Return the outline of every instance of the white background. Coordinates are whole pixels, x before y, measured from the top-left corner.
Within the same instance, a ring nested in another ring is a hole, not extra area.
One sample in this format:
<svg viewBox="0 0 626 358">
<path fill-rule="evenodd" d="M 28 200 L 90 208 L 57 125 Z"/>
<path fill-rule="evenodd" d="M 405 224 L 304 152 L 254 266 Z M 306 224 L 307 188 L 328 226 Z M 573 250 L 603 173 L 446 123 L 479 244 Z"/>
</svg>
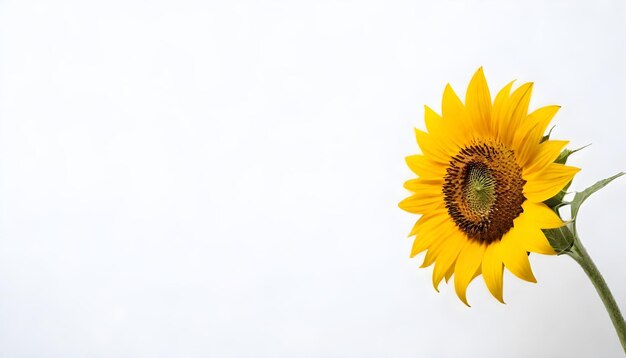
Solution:
<svg viewBox="0 0 626 358">
<path fill-rule="evenodd" d="M 621 357 L 621 349 L 606 311 L 582 270 L 568 257 L 530 256 L 539 284 L 525 283 L 507 273 L 504 306 L 490 296 L 481 278 L 471 284 L 468 295 L 472 308 L 465 307 L 446 284 L 438 295 L 431 286 L 431 269 L 418 269 L 421 259 L 409 260 L 411 241 L 405 238 L 416 218 L 396 207 L 407 194 L 401 184 L 411 176 L 403 157 L 417 152 L 411 128 L 423 127 L 423 104 L 440 108 L 442 90 L 448 80 L 462 95 L 473 72 L 483 65 L 493 94 L 511 79 L 536 82 L 531 108 L 554 103 L 564 106 L 555 119 L 554 138 L 571 139 L 571 147 L 594 144 L 570 160 L 583 169 L 574 182 L 574 190 L 625 169 L 626 7 L 623 1 L 327 1 L 0 1 L 0 357 Z M 622 307 L 626 310 L 626 240 L 623 233 L 626 181 L 622 178 L 593 197 L 583 208 L 579 225 L 581 235 Z"/>
</svg>

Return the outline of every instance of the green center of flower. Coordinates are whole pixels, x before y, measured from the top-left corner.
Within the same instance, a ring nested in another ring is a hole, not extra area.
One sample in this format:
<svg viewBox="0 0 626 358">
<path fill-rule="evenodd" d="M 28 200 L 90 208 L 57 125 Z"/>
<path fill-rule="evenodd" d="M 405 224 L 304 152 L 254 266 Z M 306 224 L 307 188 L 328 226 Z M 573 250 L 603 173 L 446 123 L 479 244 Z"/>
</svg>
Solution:
<svg viewBox="0 0 626 358">
<path fill-rule="evenodd" d="M 494 203 L 496 198 L 495 195 L 495 187 L 496 183 L 488 168 L 485 164 L 479 162 L 477 163 L 469 163 L 466 172 L 466 177 L 464 181 L 463 196 L 469 207 L 472 211 L 481 215 L 487 215 Z"/>
<path fill-rule="evenodd" d="M 484 243 L 490 243 L 501 239 L 513 226 L 513 220 L 523 212 L 521 205 L 526 199 L 523 194 L 523 188 L 526 182 L 522 177 L 522 171 L 516 161 L 513 151 L 498 142 L 477 143 L 462 149 L 457 155 L 451 158 L 443 186 L 444 202 L 450 216 L 458 227 L 471 239 Z"/>
</svg>

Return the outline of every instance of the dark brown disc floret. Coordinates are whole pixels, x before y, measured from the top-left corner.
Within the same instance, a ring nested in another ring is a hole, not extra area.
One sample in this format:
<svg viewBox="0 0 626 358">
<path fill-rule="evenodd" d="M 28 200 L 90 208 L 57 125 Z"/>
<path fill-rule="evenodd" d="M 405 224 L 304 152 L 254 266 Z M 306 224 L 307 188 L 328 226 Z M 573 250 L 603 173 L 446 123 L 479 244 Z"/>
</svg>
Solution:
<svg viewBox="0 0 626 358">
<path fill-rule="evenodd" d="M 443 190 L 445 205 L 449 214 L 459 229 L 471 239 L 488 244 L 498 240 L 513 227 L 513 220 L 523 212 L 522 204 L 526 199 L 523 194 L 523 188 L 526 182 L 522 177 L 522 171 L 517 162 L 513 151 L 498 142 L 487 142 L 472 145 L 464 148 L 450 160 L 444 180 Z"/>
</svg>

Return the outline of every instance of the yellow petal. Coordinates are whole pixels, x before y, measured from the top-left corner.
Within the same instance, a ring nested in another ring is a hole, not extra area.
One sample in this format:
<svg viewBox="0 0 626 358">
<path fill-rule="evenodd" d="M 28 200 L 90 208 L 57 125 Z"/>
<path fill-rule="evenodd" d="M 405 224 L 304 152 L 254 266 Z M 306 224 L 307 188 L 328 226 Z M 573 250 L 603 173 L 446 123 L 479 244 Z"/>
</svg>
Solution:
<svg viewBox="0 0 626 358">
<path fill-rule="evenodd" d="M 399 203 L 399 207 L 404 210 L 411 213 L 418 214 L 422 214 L 427 213 L 435 209 L 443 203 L 443 199 L 442 195 L 433 195 L 428 196 L 416 195 L 411 196 L 403 200 Z"/>
<path fill-rule="evenodd" d="M 469 115 L 472 120 L 475 121 L 480 130 L 483 135 L 488 135 L 490 131 L 491 113 L 492 106 L 490 93 L 483 71 L 482 66 L 474 75 L 468 87 L 466 95 L 466 107 Z"/>
<path fill-rule="evenodd" d="M 431 227 L 420 232 L 416 237 L 413 247 L 411 257 L 413 257 L 418 254 L 427 249 L 430 251 L 427 253 L 425 263 L 431 259 L 435 259 L 439 251 L 438 251 L 442 243 L 444 243 L 446 239 L 458 231 L 454 227 L 451 231 L 449 224 L 449 220 L 443 221 L 436 226 Z M 430 265 L 429 262 L 426 266 Z M 433 223 L 437 223 L 435 220 Z"/>
<path fill-rule="evenodd" d="M 506 104 L 509 98 L 509 93 L 511 93 L 511 86 L 512 88 L 515 81 L 511 81 L 499 91 L 493 103 L 493 109 L 491 112 L 491 133 L 496 136 L 499 136 L 500 128 L 504 126 L 502 122 L 506 123 L 509 121 L 505 121 L 506 111 Z"/>
<path fill-rule="evenodd" d="M 523 172 L 523 177 L 527 182 L 524 186 L 524 194 L 527 199 L 534 202 L 542 202 L 558 194 L 573 178 L 576 173 L 581 169 L 556 163 L 550 163 L 544 170 L 527 175 Z"/>
<path fill-rule="evenodd" d="M 516 155 L 523 166 L 530 158 L 534 157 L 536 150 L 538 150 L 538 146 L 549 124 L 554 116 L 560 108 L 560 106 L 553 105 L 540 108 L 529 114 L 526 120 L 516 135 L 516 139 L 513 144 L 513 148 L 516 152 Z"/>
<path fill-rule="evenodd" d="M 447 131 L 443 118 L 428 106 L 424 106 L 425 120 L 426 127 L 431 138 L 441 147 L 447 149 L 449 140 L 448 135 L 446 135 Z"/>
<path fill-rule="evenodd" d="M 482 271 L 482 264 L 480 264 L 477 269 L 472 278 L 472 280 L 481 275 Z M 486 250 L 486 247 L 485 248 Z"/>
<path fill-rule="evenodd" d="M 442 178 L 445 174 L 446 166 L 441 163 L 430 160 L 424 155 L 413 155 L 405 158 L 407 164 L 412 171 L 417 175 L 422 178 Z"/>
<path fill-rule="evenodd" d="M 502 142 L 508 145 L 511 145 L 514 137 L 527 113 L 533 85 L 532 83 L 525 83 L 513 92 L 508 100 L 504 103 L 505 108 L 500 109 L 499 115 L 501 116 L 499 124 L 500 123 L 499 137 Z"/>
<path fill-rule="evenodd" d="M 420 148 L 425 155 L 431 160 L 439 163 L 445 165 L 449 163 L 450 159 L 450 155 L 441 147 L 439 143 L 426 133 L 418 129 L 415 129 L 416 140 Z"/>
<path fill-rule="evenodd" d="M 436 236 L 436 238 L 429 247 L 422 264 L 420 267 L 424 268 L 429 266 L 434 263 L 436 259 L 440 254 L 448 241 L 454 236 L 458 235 L 458 231 L 455 227 L 452 231 L 447 224 L 448 223 L 444 223 L 437 231 L 432 234 Z"/>
<path fill-rule="evenodd" d="M 500 250 L 500 242 L 494 242 L 487 247 L 482 262 L 482 275 L 487 287 L 494 297 L 503 303 L 503 268 L 504 268 L 499 250 Z"/>
<path fill-rule="evenodd" d="M 561 227 L 564 223 L 559 216 L 546 205 L 543 203 L 535 203 L 527 200 L 522 205 L 523 212 L 521 215 L 524 221 L 530 223 L 535 226 L 542 229 L 549 229 Z"/>
<path fill-rule="evenodd" d="M 442 239 L 442 242 L 436 241 L 431 244 L 428 249 L 425 256 L 420 268 L 425 268 L 433 264 L 438 256 L 442 249 L 443 242 L 445 242 L 445 239 Z"/>
<path fill-rule="evenodd" d="M 420 232 L 425 230 L 427 231 L 433 228 L 440 226 L 442 222 L 449 220 L 448 215 L 447 209 L 442 206 L 428 213 L 421 216 L 417 221 L 408 236 L 413 236 Z"/>
<path fill-rule="evenodd" d="M 451 84 L 447 84 L 444 91 L 442 105 L 442 114 L 445 121 L 449 123 L 453 123 L 458 126 L 465 127 L 465 108 L 463 104 L 450 85 Z"/>
<path fill-rule="evenodd" d="M 440 132 L 443 125 L 443 118 L 428 106 L 424 106 L 425 108 L 425 121 L 426 127 L 429 133 Z"/>
<path fill-rule="evenodd" d="M 432 219 L 426 221 L 422 221 L 425 217 L 424 215 L 416 224 L 411 235 L 416 235 L 412 248 L 410 256 L 412 258 L 430 247 L 435 241 L 449 234 L 441 227 L 445 227 L 447 221 L 450 221 L 444 216 L 437 216 Z"/>
<path fill-rule="evenodd" d="M 505 235 L 501 241 L 500 253 L 504 264 L 508 270 L 521 279 L 531 282 L 536 283 L 536 280 L 532 272 L 528 257 L 527 251 L 521 247 L 520 243 L 521 239 L 519 230 L 514 227 Z"/>
<path fill-rule="evenodd" d="M 555 255 L 556 253 L 549 243 L 548 240 L 540 228 L 536 225 L 530 223 L 522 226 L 522 248 L 529 252 L 531 252 L 548 255 Z"/>
<path fill-rule="evenodd" d="M 480 268 L 486 246 L 473 241 L 472 241 L 467 245 L 466 245 L 459 255 L 456 262 L 455 269 L 455 290 L 459 298 L 468 306 L 466 295 L 467 286 L 475 276 L 476 273 Z"/>
<path fill-rule="evenodd" d="M 405 188 L 417 194 L 422 194 L 426 196 L 441 195 L 442 189 L 443 179 L 426 179 L 421 178 L 417 179 L 411 179 L 405 182 L 404 185 Z"/>
<path fill-rule="evenodd" d="M 461 250 L 469 241 L 460 233 L 452 236 L 447 242 L 445 246 L 437 257 L 435 263 L 432 279 L 434 288 L 438 291 L 438 286 L 441 281 L 449 270 L 452 265 L 456 260 Z"/>
<path fill-rule="evenodd" d="M 456 125 L 456 121 L 452 121 L 450 120 L 446 121 L 428 106 L 425 106 L 425 118 L 426 126 L 430 135 L 448 155 L 454 155 L 460 148 L 464 147 L 467 140 L 467 135 L 460 126 Z"/>
<path fill-rule="evenodd" d="M 449 268 L 445 275 L 445 279 L 446 283 L 449 281 L 453 274 L 454 273 L 455 265 L 456 262 L 453 262 Z"/>
<path fill-rule="evenodd" d="M 563 149 L 570 141 L 563 141 L 549 140 L 538 145 L 536 153 L 532 158 L 528 158 L 528 162 L 522 164 L 525 173 L 529 176 L 536 172 L 543 170 L 557 158 Z"/>
<path fill-rule="evenodd" d="M 425 234 L 419 235 L 414 240 L 410 256 L 412 258 L 429 248 L 429 247 L 437 238 L 437 236 L 432 234 Z"/>
</svg>

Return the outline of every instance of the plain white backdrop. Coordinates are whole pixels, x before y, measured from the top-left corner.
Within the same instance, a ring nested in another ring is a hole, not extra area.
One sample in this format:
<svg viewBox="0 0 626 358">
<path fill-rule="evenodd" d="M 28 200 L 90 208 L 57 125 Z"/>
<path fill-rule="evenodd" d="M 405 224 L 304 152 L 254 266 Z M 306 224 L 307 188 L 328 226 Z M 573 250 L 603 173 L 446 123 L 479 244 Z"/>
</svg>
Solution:
<svg viewBox="0 0 626 358">
<path fill-rule="evenodd" d="M 622 357 L 622 352 L 605 309 L 582 270 L 569 257 L 530 256 L 538 285 L 505 275 L 505 306 L 492 299 L 480 277 L 471 284 L 468 295 L 472 308 L 465 307 L 446 284 L 438 295 L 432 288 L 430 269 L 417 269 L 422 259 L 410 260 L 407 235 L 416 217 L 397 209 L 397 203 L 407 195 L 401 184 L 412 176 L 403 158 L 418 151 L 411 128 L 423 126 L 423 104 L 439 109 L 444 86 L 449 81 L 462 95 L 473 72 L 483 65 L 493 93 L 512 79 L 536 82 L 531 107 L 561 104 L 552 137 L 571 140 L 572 148 L 594 143 L 569 161 L 583 168 L 572 188 L 578 190 L 626 168 L 624 103 L 626 96 L 626 4 L 622 1 L 427 1 L 2 1 L 0 8 L 0 357 Z M 625 179 L 620 179 L 590 199 L 581 212 L 578 230 L 623 310 L 626 306 Z"/>
</svg>

